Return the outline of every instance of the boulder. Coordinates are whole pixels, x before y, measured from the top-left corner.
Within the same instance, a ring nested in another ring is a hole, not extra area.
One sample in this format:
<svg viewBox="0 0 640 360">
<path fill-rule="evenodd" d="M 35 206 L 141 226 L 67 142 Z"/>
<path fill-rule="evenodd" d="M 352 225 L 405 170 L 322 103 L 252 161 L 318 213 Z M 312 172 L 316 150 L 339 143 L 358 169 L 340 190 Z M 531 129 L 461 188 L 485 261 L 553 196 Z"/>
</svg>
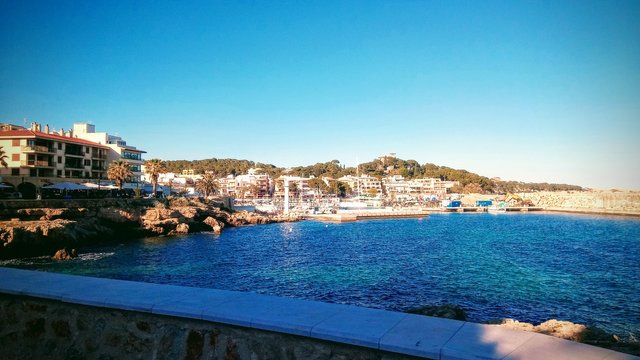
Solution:
<svg viewBox="0 0 640 360">
<path fill-rule="evenodd" d="M 175 233 L 180 234 L 187 234 L 189 231 L 189 225 L 185 223 L 180 223 L 176 225 Z"/>
<path fill-rule="evenodd" d="M 57 260 L 69 260 L 77 257 L 77 253 L 76 249 L 70 249 L 66 247 L 65 248 L 58 250 L 52 257 L 52 259 Z"/>
<path fill-rule="evenodd" d="M 224 224 L 223 222 L 216 219 L 210 216 L 203 220 L 203 223 L 209 226 L 214 233 L 215 234 L 220 234 L 225 225 Z"/>
<path fill-rule="evenodd" d="M 407 310 L 406 312 L 414 314 L 444 318 L 458 320 L 466 321 L 467 317 L 465 312 L 459 305 L 451 304 L 443 304 L 445 305 L 429 306 L 423 306 Z"/>
</svg>

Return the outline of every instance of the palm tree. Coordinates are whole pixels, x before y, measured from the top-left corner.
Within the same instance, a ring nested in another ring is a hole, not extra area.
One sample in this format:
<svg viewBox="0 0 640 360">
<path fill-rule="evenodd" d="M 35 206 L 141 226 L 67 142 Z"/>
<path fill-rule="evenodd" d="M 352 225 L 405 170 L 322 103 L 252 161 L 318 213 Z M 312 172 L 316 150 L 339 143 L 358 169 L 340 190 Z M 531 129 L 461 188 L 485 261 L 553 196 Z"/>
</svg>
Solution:
<svg viewBox="0 0 640 360">
<path fill-rule="evenodd" d="M 4 147 L 0 146 L 0 165 L 6 168 L 8 167 L 8 163 L 5 161 L 9 158 L 6 155 L 6 153 L 3 148 Z"/>
<path fill-rule="evenodd" d="M 153 196 L 155 196 L 159 174 L 166 172 L 166 163 L 159 159 L 152 159 L 148 160 L 144 163 L 145 169 L 145 173 L 149 174 L 151 179 Z"/>
<path fill-rule="evenodd" d="M 217 193 L 219 188 L 218 181 L 213 174 L 207 173 L 200 179 L 196 182 L 196 189 L 204 193 L 206 199 L 208 195 Z"/>
<path fill-rule="evenodd" d="M 116 160 L 110 164 L 107 172 L 107 176 L 110 180 L 114 180 L 119 189 L 122 190 L 123 185 L 125 180 L 133 175 L 133 174 L 130 168 L 130 164 L 124 160 Z"/>
</svg>

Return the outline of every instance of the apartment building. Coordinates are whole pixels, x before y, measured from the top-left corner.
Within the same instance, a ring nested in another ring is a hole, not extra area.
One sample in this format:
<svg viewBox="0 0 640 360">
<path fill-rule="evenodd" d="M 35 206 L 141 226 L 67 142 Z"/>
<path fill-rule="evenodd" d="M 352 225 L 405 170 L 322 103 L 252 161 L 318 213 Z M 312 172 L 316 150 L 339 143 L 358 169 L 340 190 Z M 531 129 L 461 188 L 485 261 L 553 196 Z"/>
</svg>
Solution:
<svg viewBox="0 0 640 360">
<path fill-rule="evenodd" d="M 235 196 L 236 194 L 236 181 L 234 176 L 233 175 L 229 175 L 225 177 L 218 179 L 219 185 L 219 190 L 222 195 L 231 196 Z"/>
<path fill-rule="evenodd" d="M 384 192 L 382 180 L 372 176 L 363 174 L 359 176 L 354 176 L 350 175 L 344 176 L 338 179 L 338 181 L 348 184 L 349 186 L 357 196 L 369 196 L 374 189 L 377 195 L 381 196 Z"/>
<path fill-rule="evenodd" d="M 53 183 L 72 180 L 87 179 L 106 179 L 109 147 L 101 144 L 74 136 L 73 130 L 65 131 L 61 128 L 59 131 L 51 130 L 48 125 L 43 126 L 33 122 L 29 128 L 8 124 L 0 124 L 0 145 L 6 153 L 8 168 L 0 167 L 0 181 L 13 186 L 26 198 L 35 198 L 37 188 Z"/>
<path fill-rule="evenodd" d="M 119 136 L 112 135 L 105 132 L 95 132 L 95 125 L 87 123 L 73 123 L 73 133 L 75 137 L 108 146 L 109 150 L 107 154 L 107 159 L 108 163 L 117 160 L 123 160 L 128 162 L 133 175 L 129 181 L 132 182 L 140 182 L 142 179 L 143 171 L 142 166 L 144 162 L 142 156 L 146 151 L 138 149 L 134 146 L 128 145 L 126 141 Z"/>
<path fill-rule="evenodd" d="M 268 174 L 258 174 L 250 169 L 248 174 L 244 175 L 239 175 L 235 177 L 235 187 L 234 191 L 236 196 L 243 197 L 259 197 L 257 198 L 267 197 L 270 195 L 271 183 L 270 178 Z"/>
</svg>

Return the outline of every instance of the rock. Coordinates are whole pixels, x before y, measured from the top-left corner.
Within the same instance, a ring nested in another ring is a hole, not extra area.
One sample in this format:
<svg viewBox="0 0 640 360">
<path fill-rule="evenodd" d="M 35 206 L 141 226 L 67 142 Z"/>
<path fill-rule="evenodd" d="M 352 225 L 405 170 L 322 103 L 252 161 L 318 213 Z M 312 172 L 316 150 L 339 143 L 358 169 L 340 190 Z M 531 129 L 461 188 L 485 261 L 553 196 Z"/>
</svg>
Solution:
<svg viewBox="0 0 640 360">
<path fill-rule="evenodd" d="M 216 207 L 214 203 L 195 199 L 179 198 L 171 201 L 169 206 L 164 202 L 158 202 L 131 200 L 101 200 L 81 202 L 84 207 L 73 207 L 73 203 L 65 202 L 63 207 L 25 209 L 19 208 L 12 209 L 0 207 L 0 259 L 49 255 L 64 247 L 77 247 L 88 243 L 115 239 L 129 239 L 153 235 L 161 236 L 203 231 L 212 231 L 219 235 L 226 226 L 240 226 L 300 220 L 296 215 L 269 215 L 252 213 L 245 211 L 229 211 Z"/>
<path fill-rule="evenodd" d="M 406 312 L 414 314 L 444 318 L 458 320 L 466 321 L 467 317 L 465 312 L 459 305 L 451 304 L 443 304 L 445 305 L 431 306 L 424 306 L 407 310 Z"/>
<path fill-rule="evenodd" d="M 215 234 L 220 234 L 222 230 L 224 227 L 224 223 L 210 216 L 203 220 L 203 223 L 209 226 L 214 233 Z"/>
<path fill-rule="evenodd" d="M 176 226 L 175 233 L 180 234 L 188 234 L 189 230 L 189 225 L 184 223 L 180 223 Z"/>
<path fill-rule="evenodd" d="M 77 253 L 76 249 L 71 249 L 64 247 L 66 248 L 58 250 L 53 256 L 52 259 L 57 260 L 69 260 L 77 257 Z"/>
</svg>

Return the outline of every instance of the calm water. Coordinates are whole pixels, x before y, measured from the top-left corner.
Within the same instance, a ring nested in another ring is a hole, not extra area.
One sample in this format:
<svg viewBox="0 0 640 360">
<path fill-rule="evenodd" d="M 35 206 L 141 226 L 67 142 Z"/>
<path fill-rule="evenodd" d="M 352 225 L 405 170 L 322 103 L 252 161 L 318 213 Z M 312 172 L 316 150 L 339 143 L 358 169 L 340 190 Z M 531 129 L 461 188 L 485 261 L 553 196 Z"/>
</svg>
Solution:
<svg viewBox="0 0 640 360">
<path fill-rule="evenodd" d="M 84 249 L 80 258 L 69 262 L 53 262 L 46 258 L 7 261 L 0 265 L 103 277 L 254 292 L 396 310 L 427 304 L 453 303 L 463 305 L 472 321 L 483 321 L 507 317 L 530 322 L 541 322 L 552 318 L 597 325 L 622 336 L 640 338 L 640 219 L 541 214 L 437 214 L 425 219 L 375 220 L 341 224 L 329 224 L 311 221 L 225 229 L 222 235 L 198 234 L 175 238 L 152 238 L 130 243 Z"/>
</svg>

